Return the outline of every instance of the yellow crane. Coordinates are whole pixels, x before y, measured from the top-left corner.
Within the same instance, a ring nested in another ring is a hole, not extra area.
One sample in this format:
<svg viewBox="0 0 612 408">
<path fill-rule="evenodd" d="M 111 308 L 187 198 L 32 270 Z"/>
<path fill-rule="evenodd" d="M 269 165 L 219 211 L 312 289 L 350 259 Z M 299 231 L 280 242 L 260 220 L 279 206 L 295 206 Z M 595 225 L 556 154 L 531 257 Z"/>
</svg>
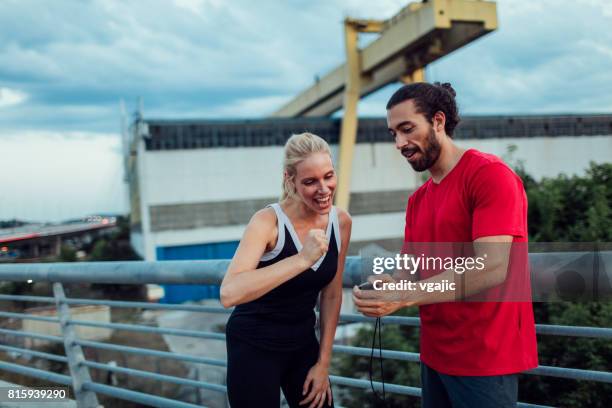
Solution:
<svg viewBox="0 0 612 408">
<path fill-rule="evenodd" d="M 333 70 L 274 113 L 273 117 L 327 116 L 344 107 L 341 129 L 338 170 L 339 179 L 336 195 L 336 205 L 347 210 L 350 203 L 350 187 L 353 155 L 357 132 L 357 107 L 359 99 L 391 83 L 399 81 L 406 83 L 425 81 L 425 66 L 497 28 L 496 2 L 473 0 L 430 0 L 419 3 L 410 3 L 397 14 L 386 21 L 366 20 L 346 18 L 344 24 L 346 62 Z M 363 49 L 358 49 L 358 36 L 360 32 L 380 33 L 379 37 Z"/>
</svg>

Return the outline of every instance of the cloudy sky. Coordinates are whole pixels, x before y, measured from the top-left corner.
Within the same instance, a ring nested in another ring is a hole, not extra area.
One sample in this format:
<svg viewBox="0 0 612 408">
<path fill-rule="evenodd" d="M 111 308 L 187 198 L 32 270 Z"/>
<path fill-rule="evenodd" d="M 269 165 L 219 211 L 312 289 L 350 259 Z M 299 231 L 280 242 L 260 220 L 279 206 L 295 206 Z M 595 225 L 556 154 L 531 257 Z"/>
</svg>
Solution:
<svg viewBox="0 0 612 408">
<path fill-rule="evenodd" d="M 132 112 L 139 96 L 143 98 L 145 117 L 239 118 L 265 116 L 344 60 L 342 20 L 345 16 L 388 19 L 408 3 L 404 0 L 232 1 L 213 0 L 121 1 L 71 1 L 1 0 L 0 5 L 0 173 L 3 181 L 0 196 L 0 219 L 59 220 L 99 212 L 127 212 L 127 198 L 122 181 L 119 102 L 122 98 Z M 498 5 L 499 30 L 427 67 L 427 80 L 449 81 L 456 88 L 462 113 L 479 114 L 612 112 L 612 2 L 601 0 L 499 0 Z M 393 85 L 361 101 L 361 115 L 381 116 Z"/>
</svg>

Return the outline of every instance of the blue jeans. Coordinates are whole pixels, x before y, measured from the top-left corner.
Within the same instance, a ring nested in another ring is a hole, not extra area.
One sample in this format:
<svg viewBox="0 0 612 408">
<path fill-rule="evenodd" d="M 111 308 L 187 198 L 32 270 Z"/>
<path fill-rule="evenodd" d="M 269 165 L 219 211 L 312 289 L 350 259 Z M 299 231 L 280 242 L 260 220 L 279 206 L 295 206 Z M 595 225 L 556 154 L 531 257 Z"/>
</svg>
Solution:
<svg viewBox="0 0 612 408">
<path fill-rule="evenodd" d="M 516 407 L 518 392 L 518 374 L 491 376 L 457 376 L 442 374 L 421 362 L 422 402 L 422 408 L 505 408 Z"/>
</svg>

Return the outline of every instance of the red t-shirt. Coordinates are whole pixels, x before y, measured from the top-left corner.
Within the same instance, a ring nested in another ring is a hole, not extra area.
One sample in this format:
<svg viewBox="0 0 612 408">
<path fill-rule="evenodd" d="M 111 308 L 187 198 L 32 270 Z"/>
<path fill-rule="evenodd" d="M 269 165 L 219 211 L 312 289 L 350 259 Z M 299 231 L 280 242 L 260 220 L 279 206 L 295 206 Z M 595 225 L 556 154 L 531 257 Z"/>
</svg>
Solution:
<svg viewBox="0 0 612 408">
<path fill-rule="evenodd" d="M 527 226 L 527 198 L 521 180 L 508 166 L 495 156 L 472 149 L 466 151 L 453 169 L 437 184 L 430 179 L 409 197 L 406 215 L 405 244 L 416 243 L 453 242 L 460 243 L 471 242 L 480 237 L 502 235 L 514 235 L 513 242 L 524 242 L 526 260 Z M 477 376 L 510 374 L 537 367 L 537 349 L 533 311 L 529 292 L 527 301 L 513 302 L 451 302 L 420 306 L 421 328 L 420 352 L 422 361 L 439 372 L 450 375 Z M 509 270 L 506 281 L 510 282 L 516 279 L 529 282 L 528 268 L 523 268 L 526 278 Z M 489 292 L 495 294 L 499 288 L 490 288 Z"/>
</svg>

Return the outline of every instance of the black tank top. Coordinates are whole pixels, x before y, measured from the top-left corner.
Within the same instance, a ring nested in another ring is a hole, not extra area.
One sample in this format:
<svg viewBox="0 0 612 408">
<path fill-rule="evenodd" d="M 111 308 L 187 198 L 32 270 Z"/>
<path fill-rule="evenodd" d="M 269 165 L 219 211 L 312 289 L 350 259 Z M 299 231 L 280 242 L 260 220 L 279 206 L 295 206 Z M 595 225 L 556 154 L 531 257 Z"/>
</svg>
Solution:
<svg viewBox="0 0 612 408">
<path fill-rule="evenodd" d="M 312 267 L 280 285 L 259 298 L 237 306 L 232 313 L 226 325 L 226 335 L 264 349 L 289 351 L 302 347 L 316 339 L 314 328 L 316 321 L 314 310 L 320 290 L 332 281 L 337 271 L 339 249 L 341 245 L 339 225 L 336 208 L 331 208 L 326 232 L 329 243 L 328 251 Z M 278 235 L 276 247 L 263 255 L 256 269 L 262 268 L 294 255 L 303 247 L 291 222 L 278 203 L 267 206 L 273 208 L 276 214 L 278 226 Z"/>
</svg>

